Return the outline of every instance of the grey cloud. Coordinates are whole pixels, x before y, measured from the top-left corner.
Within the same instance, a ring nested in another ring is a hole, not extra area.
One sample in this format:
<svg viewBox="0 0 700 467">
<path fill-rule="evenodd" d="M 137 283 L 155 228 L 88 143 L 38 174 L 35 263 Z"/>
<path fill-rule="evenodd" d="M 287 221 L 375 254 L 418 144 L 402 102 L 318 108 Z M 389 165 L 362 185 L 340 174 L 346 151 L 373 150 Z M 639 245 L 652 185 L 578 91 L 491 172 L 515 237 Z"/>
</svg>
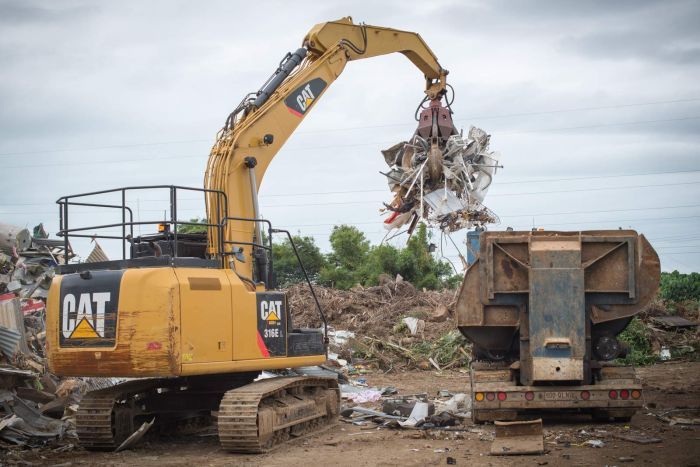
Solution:
<svg viewBox="0 0 700 467">
<path fill-rule="evenodd" d="M 656 61 L 684 65 L 697 65 L 700 61 L 700 34 L 693 37 L 678 37 L 674 40 L 673 36 L 655 32 L 634 30 L 612 31 L 598 32 L 582 36 L 564 39 L 561 44 L 562 48 L 595 59 L 617 60 L 632 59 L 647 61 Z"/>
<path fill-rule="evenodd" d="M 630 11 L 618 16 L 612 15 L 608 21 L 604 21 L 585 31 L 563 38 L 560 45 L 563 49 L 595 59 L 611 59 L 616 60 L 633 59 L 645 62 L 657 62 L 682 65 L 689 64 L 697 64 L 700 58 L 700 30 L 697 25 L 700 14 L 700 2 L 677 1 L 673 2 L 658 2 L 643 11 Z"/>
<path fill-rule="evenodd" d="M 82 17 L 97 10 L 95 5 L 73 2 L 69 1 L 63 2 L 40 2 L 29 0 L 20 2 L 11 0 L 2 0 L 0 3 L 0 24 L 19 25 L 33 23 L 73 20 L 77 17 Z"/>
</svg>

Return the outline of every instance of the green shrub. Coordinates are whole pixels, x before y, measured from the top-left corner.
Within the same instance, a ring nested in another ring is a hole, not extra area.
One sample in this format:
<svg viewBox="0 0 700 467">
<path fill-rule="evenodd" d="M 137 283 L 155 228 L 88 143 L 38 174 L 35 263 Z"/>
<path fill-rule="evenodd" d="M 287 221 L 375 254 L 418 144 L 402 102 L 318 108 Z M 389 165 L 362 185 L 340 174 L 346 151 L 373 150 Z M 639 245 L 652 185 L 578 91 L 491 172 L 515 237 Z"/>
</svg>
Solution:
<svg viewBox="0 0 700 467">
<path fill-rule="evenodd" d="M 643 322 L 638 317 L 634 317 L 625 330 L 619 335 L 619 339 L 629 345 L 629 350 L 628 354 L 625 358 L 619 359 L 619 363 L 635 365 L 648 365 L 656 362 L 657 358 L 653 353 L 649 331 Z"/>
<path fill-rule="evenodd" d="M 663 299 L 671 302 L 700 301 L 700 273 L 695 272 L 688 274 L 683 274 L 676 271 L 669 273 L 663 272 L 661 275 L 659 296 Z"/>
</svg>

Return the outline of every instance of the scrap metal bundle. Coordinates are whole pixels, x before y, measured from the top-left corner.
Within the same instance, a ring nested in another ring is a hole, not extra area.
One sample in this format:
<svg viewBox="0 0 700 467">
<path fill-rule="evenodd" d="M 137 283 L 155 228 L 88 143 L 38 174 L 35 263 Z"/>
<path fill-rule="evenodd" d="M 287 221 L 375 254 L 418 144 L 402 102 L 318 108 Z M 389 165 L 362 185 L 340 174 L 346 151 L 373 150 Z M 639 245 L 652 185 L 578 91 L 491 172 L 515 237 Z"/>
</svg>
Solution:
<svg viewBox="0 0 700 467">
<path fill-rule="evenodd" d="M 482 204 L 496 172 L 499 155 L 489 150 L 489 135 L 479 128 L 471 127 L 466 137 L 456 130 L 452 122 L 450 110 L 436 100 L 431 102 L 430 106 L 422 111 L 417 131 L 408 142 L 401 142 L 382 152 L 390 171 L 384 174 L 395 197 L 386 205 L 384 211 L 390 213 L 384 223 L 387 230 L 396 229 L 408 224 L 410 233 L 420 219 L 447 232 L 498 222 L 498 217 Z"/>
<path fill-rule="evenodd" d="M 46 298 L 49 286 L 54 275 L 54 269 L 58 262 L 63 260 L 65 253 L 63 240 L 51 240 L 41 224 L 36 226 L 32 234 L 28 229 L 0 223 L 0 294 L 8 293 L 15 293 L 24 298 Z M 69 256 L 73 253 L 69 252 Z"/>
</svg>

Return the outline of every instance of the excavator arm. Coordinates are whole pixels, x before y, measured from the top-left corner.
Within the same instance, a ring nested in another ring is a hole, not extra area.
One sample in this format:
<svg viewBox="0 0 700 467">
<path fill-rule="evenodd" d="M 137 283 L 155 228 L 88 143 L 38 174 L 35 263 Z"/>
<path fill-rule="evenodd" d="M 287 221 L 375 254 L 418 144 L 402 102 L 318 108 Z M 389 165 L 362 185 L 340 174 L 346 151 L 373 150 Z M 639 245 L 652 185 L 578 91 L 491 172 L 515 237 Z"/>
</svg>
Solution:
<svg viewBox="0 0 700 467">
<path fill-rule="evenodd" d="M 426 94 L 432 99 L 439 97 L 445 91 L 447 71 L 441 67 L 435 55 L 421 37 L 416 33 L 379 27 L 353 24 L 351 18 L 347 17 L 337 21 L 318 24 L 312 28 L 304 39 L 304 46 L 308 49 L 310 57 L 320 57 L 326 52 L 333 49 L 344 48 L 347 56 L 347 61 L 362 59 L 398 52 L 404 54 L 426 77 Z"/>
<path fill-rule="evenodd" d="M 342 72 L 347 62 L 397 52 L 404 54 L 425 75 L 427 99 L 439 99 L 445 92 L 447 71 L 442 68 L 432 51 L 417 33 L 372 26 L 354 24 L 350 17 L 315 25 L 304 38 L 303 47 L 285 57 L 277 70 L 258 92 L 247 96 L 229 117 L 218 135 L 209 157 L 204 183 L 206 189 L 224 192 L 227 197 L 227 206 L 222 206 L 218 196 L 211 194 L 207 197 L 207 219 L 227 219 L 221 237 L 215 228 L 210 228 L 208 251 L 211 256 L 221 251 L 245 261 L 230 260 L 238 275 L 256 281 L 265 281 L 265 276 L 252 267 L 262 250 L 252 244 L 261 244 L 260 223 L 242 219 L 255 219 L 259 217 L 257 198 L 259 184 L 272 160 L 317 101 Z"/>
</svg>

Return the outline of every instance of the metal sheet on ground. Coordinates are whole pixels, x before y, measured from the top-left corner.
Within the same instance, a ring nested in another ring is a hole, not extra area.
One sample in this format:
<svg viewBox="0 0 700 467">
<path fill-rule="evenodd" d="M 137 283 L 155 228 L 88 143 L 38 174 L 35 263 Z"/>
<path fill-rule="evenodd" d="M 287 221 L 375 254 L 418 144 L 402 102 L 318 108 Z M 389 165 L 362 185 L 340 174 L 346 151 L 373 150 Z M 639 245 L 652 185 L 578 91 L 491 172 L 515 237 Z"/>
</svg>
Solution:
<svg viewBox="0 0 700 467">
<path fill-rule="evenodd" d="M 150 422 L 144 422 L 140 428 L 133 433 L 114 451 L 119 452 L 129 448 L 136 444 L 145 434 L 149 430 L 153 424 L 156 418 L 152 418 Z"/>
<path fill-rule="evenodd" d="M 515 455 L 542 454 L 544 451 L 544 445 L 541 419 L 536 420 L 505 422 L 495 421 L 496 435 L 491 447 L 491 455 Z"/>
</svg>

